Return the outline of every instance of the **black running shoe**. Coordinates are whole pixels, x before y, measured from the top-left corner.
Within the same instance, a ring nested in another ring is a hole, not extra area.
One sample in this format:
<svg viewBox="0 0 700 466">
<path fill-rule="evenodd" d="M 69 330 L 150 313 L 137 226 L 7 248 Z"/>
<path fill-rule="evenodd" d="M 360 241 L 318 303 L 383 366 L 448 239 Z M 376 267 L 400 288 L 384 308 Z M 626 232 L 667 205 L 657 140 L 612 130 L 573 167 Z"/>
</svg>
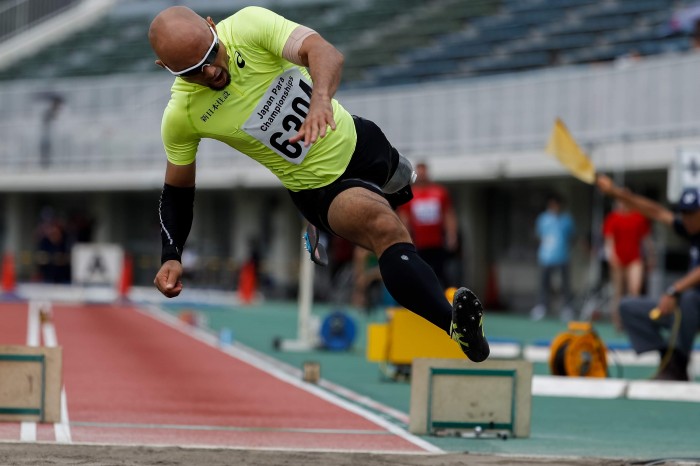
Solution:
<svg viewBox="0 0 700 466">
<path fill-rule="evenodd" d="M 459 343 L 463 351 L 469 359 L 475 362 L 481 362 L 487 359 L 490 353 L 489 345 L 485 337 L 483 326 L 483 316 L 484 312 L 482 304 L 474 293 L 463 286 L 454 293 L 452 321 L 450 329 L 450 335 L 452 339 Z"/>
<path fill-rule="evenodd" d="M 320 240 L 319 230 L 311 224 L 308 224 L 306 232 L 303 237 L 305 243 L 305 247 L 309 253 L 312 261 L 317 264 L 323 266 L 328 266 L 328 257 L 324 247 Z"/>
</svg>

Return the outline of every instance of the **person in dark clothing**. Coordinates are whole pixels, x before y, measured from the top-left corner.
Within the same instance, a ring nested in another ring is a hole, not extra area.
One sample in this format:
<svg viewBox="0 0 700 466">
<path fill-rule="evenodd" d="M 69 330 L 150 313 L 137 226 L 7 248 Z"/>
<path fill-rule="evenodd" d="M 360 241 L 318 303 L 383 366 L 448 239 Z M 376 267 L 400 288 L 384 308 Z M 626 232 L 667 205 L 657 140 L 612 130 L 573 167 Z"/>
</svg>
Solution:
<svg viewBox="0 0 700 466">
<path fill-rule="evenodd" d="M 623 326 L 636 352 L 658 351 L 661 356 L 661 363 L 654 378 L 658 380 L 689 381 L 688 366 L 695 336 L 700 326 L 700 188 L 685 188 L 677 205 L 677 214 L 654 201 L 618 186 L 607 176 L 599 175 L 596 182 L 601 192 L 618 200 L 652 220 L 665 224 L 690 243 L 689 255 L 690 259 L 690 267 L 687 273 L 668 287 L 658 300 L 647 298 L 626 298 L 621 301 L 620 312 Z M 674 329 L 668 338 L 664 336 L 664 329 Z"/>
</svg>

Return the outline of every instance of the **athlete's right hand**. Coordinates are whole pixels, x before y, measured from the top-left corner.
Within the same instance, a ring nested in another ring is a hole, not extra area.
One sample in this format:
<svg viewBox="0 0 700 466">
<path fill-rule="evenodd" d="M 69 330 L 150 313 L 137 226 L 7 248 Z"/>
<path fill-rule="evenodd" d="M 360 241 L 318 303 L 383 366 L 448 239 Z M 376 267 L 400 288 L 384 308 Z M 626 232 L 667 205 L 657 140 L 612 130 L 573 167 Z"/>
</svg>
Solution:
<svg viewBox="0 0 700 466">
<path fill-rule="evenodd" d="M 320 92 L 314 93 L 311 98 L 309 110 L 305 119 L 296 135 L 292 136 L 289 140 L 290 143 L 294 144 L 302 140 L 304 141 L 304 146 L 308 147 L 319 139 L 325 137 L 328 131 L 329 126 L 331 131 L 336 130 L 336 123 L 334 119 L 332 103 L 330 96 L 323 97 Z"/>
<path fill-rule="evenodd" d="M 163 295 L 169 298 L 178 296 L 182 290 L 183 286 L 180 280 L 183 272 L 182 264 L 176 260 L 169 260 L 162 265 L 154 280 L 154 284 Z"/>
</svg>

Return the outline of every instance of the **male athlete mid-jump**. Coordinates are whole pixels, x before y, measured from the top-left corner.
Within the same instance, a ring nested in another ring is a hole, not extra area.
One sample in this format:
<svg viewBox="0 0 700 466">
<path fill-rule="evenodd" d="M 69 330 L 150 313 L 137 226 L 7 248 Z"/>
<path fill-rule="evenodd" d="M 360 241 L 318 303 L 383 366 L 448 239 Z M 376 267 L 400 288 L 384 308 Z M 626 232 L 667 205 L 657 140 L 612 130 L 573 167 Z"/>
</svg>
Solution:
<svg viewBox="0 0 700 466">
<path fill-rule="evenodd" d="M 276 175 L 289 192 L 294 203 L 311 225 L 312 238 L 319 228 L 376 253 L 385 286 L 398 303 L 449 333 L 472 361 L 484 361 L 490 353 L 483 329 L 483 306 L 470 289 L 459 288 L 451 305 L 446 299 L 434 272 L 418 255 L 409 234 L 393 209 L 411 199 L 412 166 L 389 142 L 376 123 L 351 115 L 333 98 L 340 81 L 344 56 L 314 31 L 260 7 L 247 7 L 215 25 L 211 18 L 204 19 L 186 7 L 176 6 L 160 12 L 150 25 L 149 38 L 157 57 L 156 63 L 176 77 L 162 123 L 162 137 L 168 160 L 159 210 L 163 243 L 162 266 L 155 278 L 155 285 L 167 297 L 177 296 L 182 290 L 181 254 L 192 223 L 195 188 L 195 158 L 201 138 L 215 138 L 259 162 Z"/>
</svg>

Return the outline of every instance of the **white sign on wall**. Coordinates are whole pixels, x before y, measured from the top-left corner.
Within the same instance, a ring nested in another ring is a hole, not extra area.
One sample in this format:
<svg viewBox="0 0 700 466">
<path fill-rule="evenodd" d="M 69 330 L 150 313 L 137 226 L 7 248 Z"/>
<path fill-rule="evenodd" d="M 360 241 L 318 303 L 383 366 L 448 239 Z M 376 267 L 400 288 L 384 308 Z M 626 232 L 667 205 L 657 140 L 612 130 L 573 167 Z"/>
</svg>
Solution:
<svg viewBox="0 0 700 466">
<path fill-rule="evenodd" d="M 121 246 L 116 244 L 100 243 L 79 243 L 74 246 L 72 250 L 72 280 L 74 284 L 93 285 L 105 285 L 116 286 L 121 279 L 124 257 L 124 252 Z"/>
<path fill-rule="evenodd" d="M 670 203 L 678 203 L 682 190 L 688 187 L 700 187 L 700 148 L 679 148 L 674 165 L 670 169 L 668 174 L 667 193 L 667 198 Z"/>
</svg>

